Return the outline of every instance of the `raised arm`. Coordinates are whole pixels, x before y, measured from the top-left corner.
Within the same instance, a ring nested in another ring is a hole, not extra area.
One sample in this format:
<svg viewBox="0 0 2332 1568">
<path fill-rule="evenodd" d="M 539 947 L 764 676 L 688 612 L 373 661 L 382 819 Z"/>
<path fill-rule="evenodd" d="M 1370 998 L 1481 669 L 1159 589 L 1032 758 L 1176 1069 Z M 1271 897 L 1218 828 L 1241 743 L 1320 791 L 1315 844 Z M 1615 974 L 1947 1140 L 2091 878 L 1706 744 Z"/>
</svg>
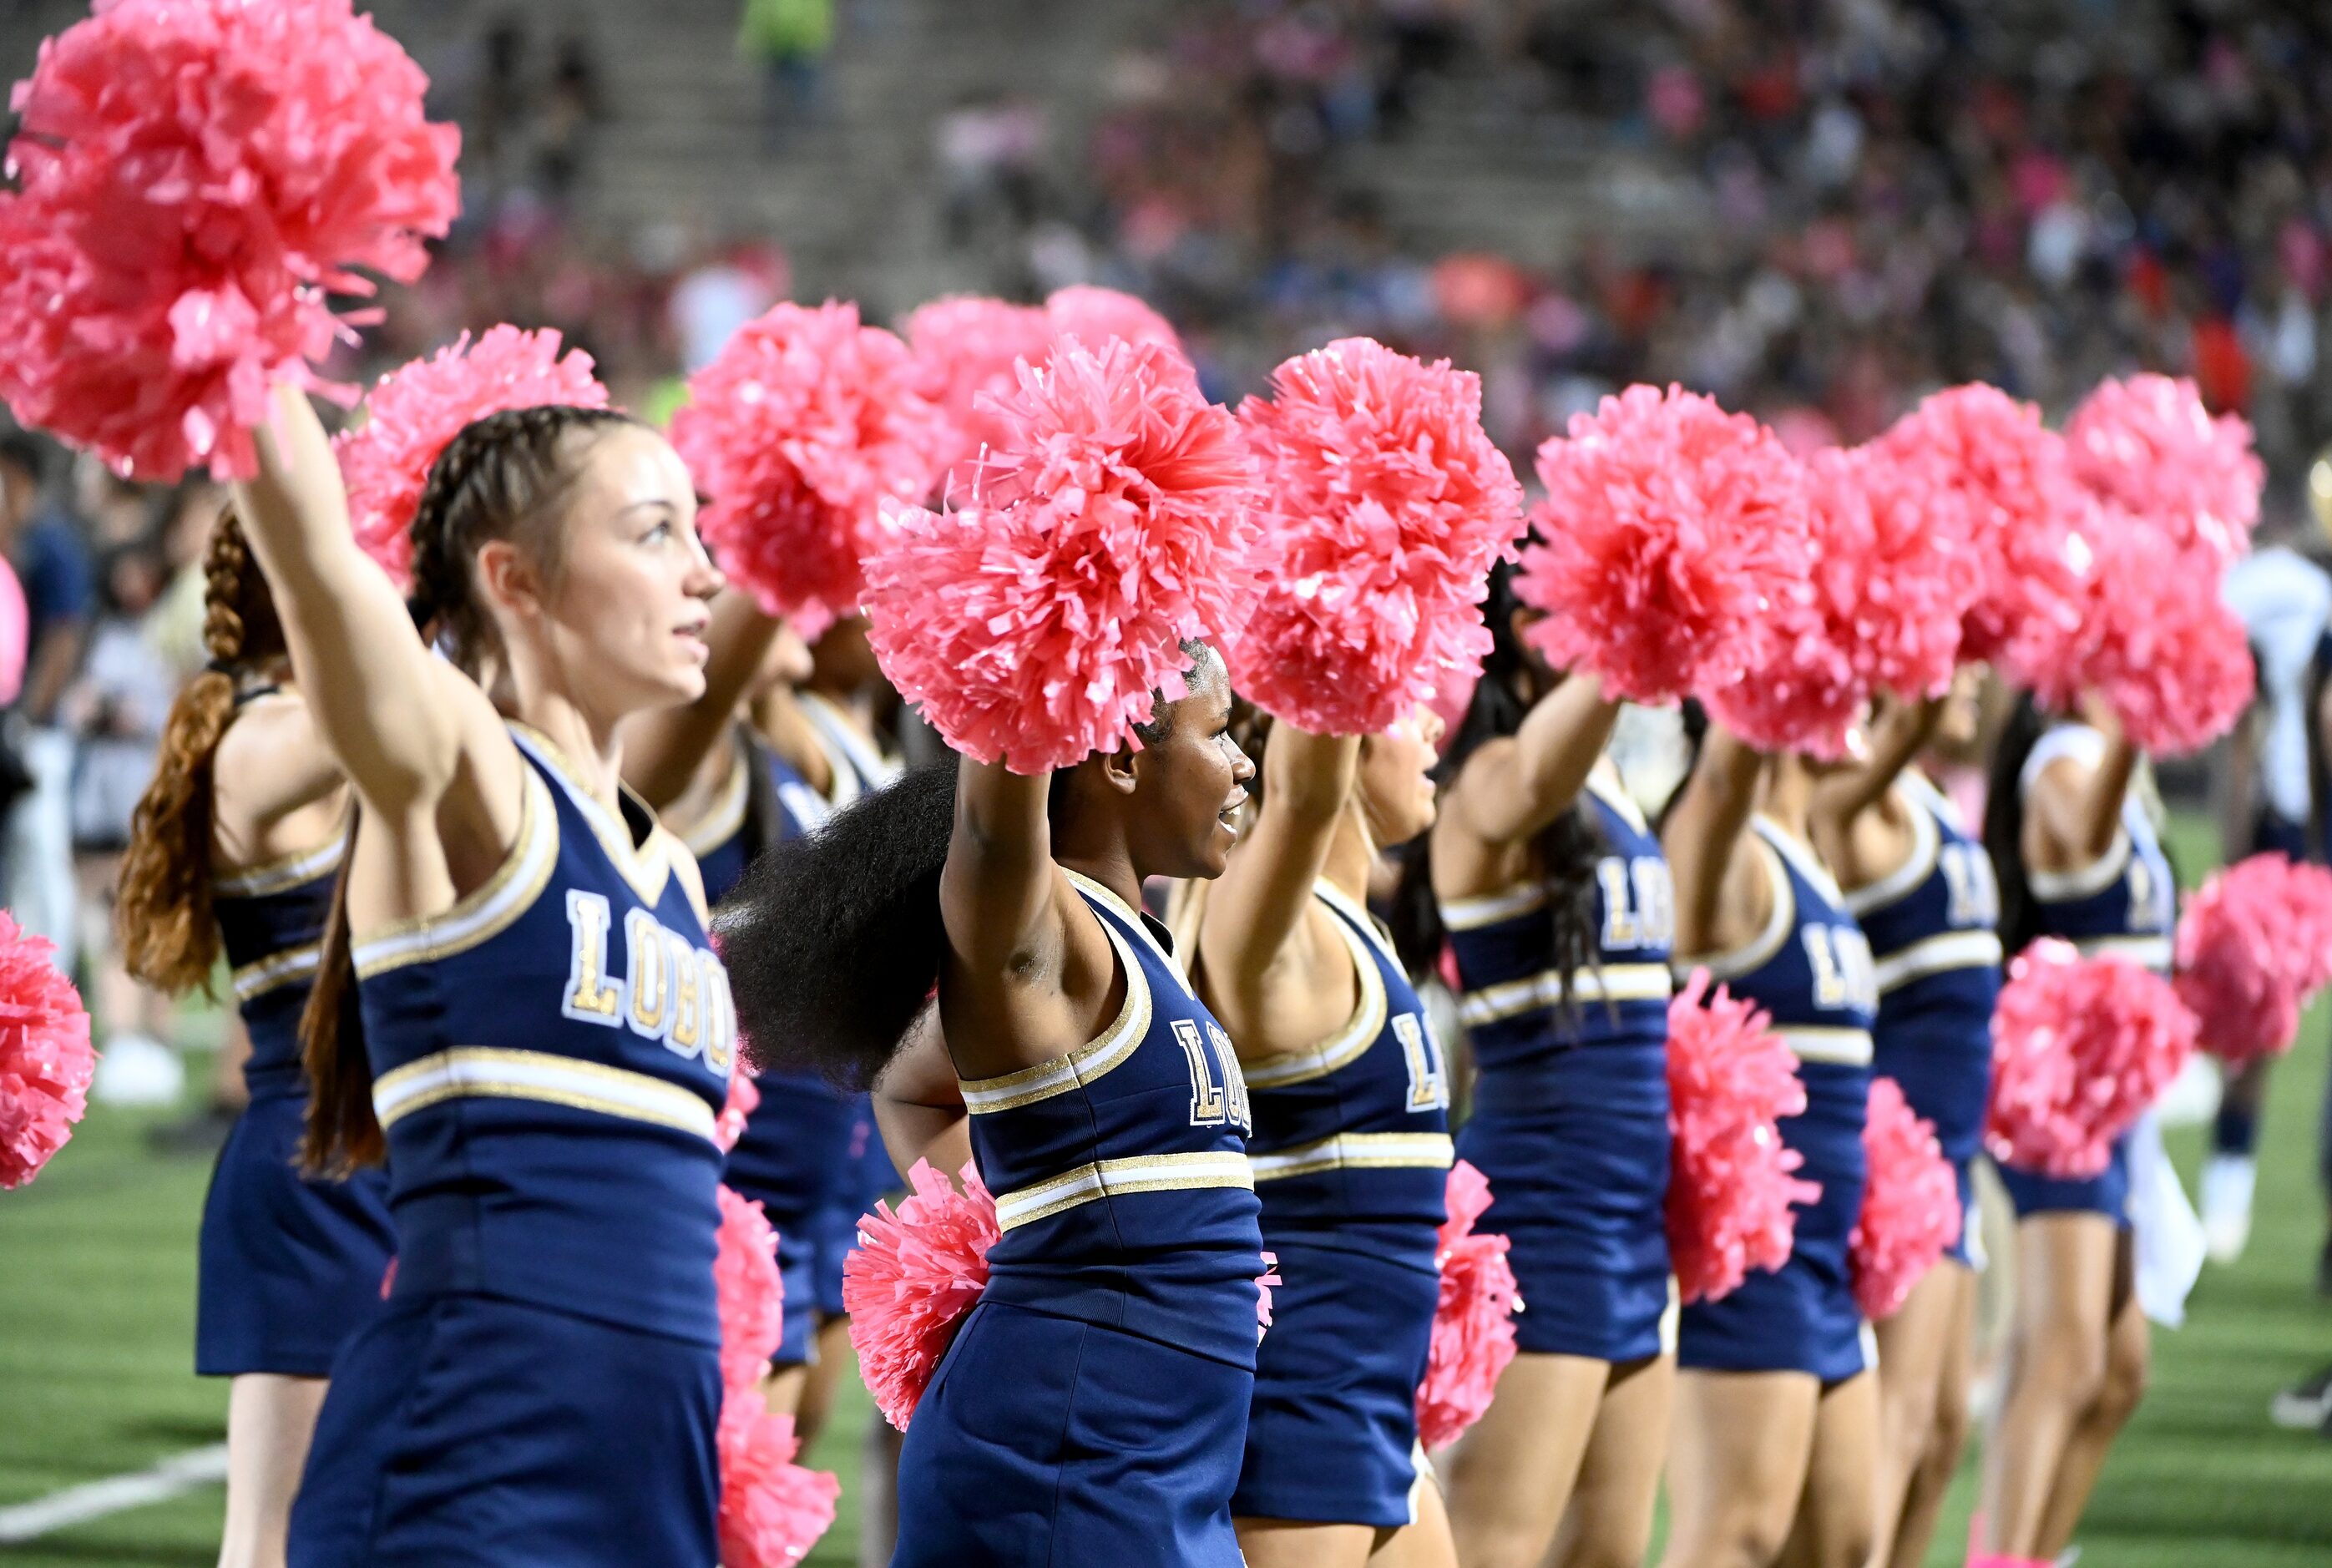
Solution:
<svg viewBox="0 0 2332 1568">
<path fill-rule="evenodd" d="M 456 771 L 466 726 L 493 715 L 481 691 L 425 647 L 395 588 L 358 547 L 349 525 L 346 497 L 330 443 L 304 394 L 282 386 L 273 389 L 273 418 L 257 433 L 259 473 L 234 487 L 236 509 L 275 596 L 295 672 L 321 733 L 369 806 L 395 817 L 441 796 Z"/>
<path fill-rule="evenodd" d="M 1531 838 L 1573 805 L 1616 726 L 1620 704 L 1605 696 L 1598 676 L 1573 674 L 1535 703 L 1514 737 L 1486 741 L 1471 757 L 1441 807 L 1443 819 L 1490 846 L 1515 843 Z"/>
<path fill-rule="evenodd" d="M 1199 945 L 1201 983 L 1211 999 L 1220 999 L 1243 1014 L 1260 999 L 1267 976 L 1283 968 L 1303 924 L 1341 819 L 1352 798 L 1362 741 L 1358 737 L 1314 735 L 1283 721 L 1271 727 L 1264 763 L 1265 786 L 1256 821 L 1223 875 L 1209 890 Z"/>
<path fill-rule="evenodd" d="M 1903 773 L 1933 740 L 1947 699 L 1936 696 L 1914 703 L 1889 701 L 1871 731 L 1867 754 L 1862 760 L 1821 778 L 1815 787 L 1811 807 L 1816 834 L 1842 834 L 1850 829 L 1855 817 L 1880 804 Z"/>
<path fill-rule="evenodd" d="M 707 639 L 709 647 L 704 692 L 693 703 L 641 713 L 628 722 L 625 730 L 625 779 L 652 807 L 661 811 L 681 798 L 700 766 L 733 725 L 737 707 L 752 688 L 783 623 L 761 611 L 750 593 L 731 587 L 715 598 Z"/>
<path fill-rule="evenodd" d="M 2094 768 L 2074 756 L 2060 757 L 2043 769 L 2028 802 L 2027 818 L 2038 838 L 2044 869 L 2071 870 L 2093 864 L 2109 853 L 2121 828 L 2121 817 L 2136 764 L 2137 751 L 2121 725 L 2098 703 L 2089 722 L 2105 736 L 2106 744 Z"/>
<path fill-rule="evenodd" d="M 1662 846 L 1669 863 L 1676 897 L 1676 951 L 1680 956 L 1702 954 L 1721 949 L 1723 897 L 1728 873 L 1755 804 L 1763 757 L 1722 727 L 1710 724 L 1695 767 L 1661 826 Z"/>
<path fill-rule="evenodd" d="M 988 765 L 968 759 L 961 760 L 953 829 L 940 884 L 941 912 L 954 961 L 968 973 L 1000 982 L 1008 974 L 1026 972 L 1033 961 L 1049 960 L 1059 938 L 1054 909 L 1057 875 L 1052 858 L 1047 804 L 1053 774 L 1015 775 L 1000 762 Z"/>
</svg>

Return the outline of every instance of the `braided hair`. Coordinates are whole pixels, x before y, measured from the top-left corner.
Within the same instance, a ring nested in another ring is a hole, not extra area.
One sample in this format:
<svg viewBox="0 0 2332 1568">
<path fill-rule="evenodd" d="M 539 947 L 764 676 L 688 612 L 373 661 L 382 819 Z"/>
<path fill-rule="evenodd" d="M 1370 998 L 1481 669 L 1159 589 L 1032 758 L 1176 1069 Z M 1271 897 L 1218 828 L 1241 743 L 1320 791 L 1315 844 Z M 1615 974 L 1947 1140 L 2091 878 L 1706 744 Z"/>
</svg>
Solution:
<svg viewBox="0 0 2332 1568">
<path fill-rule="evenodd" d="M 155 774 L 135 810 L 119 885 L 115 919 L 120 949 L 129 974 L 171 995 L 211 989 L 222 943 L 213 908 L 214 762 L 217 747 L 233 719 L 242 683 L 285 657 L 285 641 L 268 584 L 253 561 L 239 520 L 230 508 L 215 523 L 205 549 L 203 641 L 210 664 L 183 688 L 172 705 L 161 736 Z"/>
<path fill-rule="evenodd" d="M 473 565 L 481 546 L 496 540 L 516 542 L 537 565 L 555 573 L 561 560 L 561 500 L 580 473 L 583 447 L 568 437 L 636 424 L 629 416 L 609 409 L 549 405 L 491 413 L 464 426 L 435 458 L 424 483 L 410 531 L 413 549 L 407 605 L 417 628 L 435 636 L 456 665 L 475 677 L 498 642 L 490 613 L 476 590 Z M 364 1042 L 347 909 L 353 854 L 343 856 L 313 987 L 300 1023 L 302 1054 L 311 1086 L 301 1163 L 311 1173 L 338 1174 L 384 1160 L 387 1147 L 371 1102 L 372 1076 Z"/>
</svg>

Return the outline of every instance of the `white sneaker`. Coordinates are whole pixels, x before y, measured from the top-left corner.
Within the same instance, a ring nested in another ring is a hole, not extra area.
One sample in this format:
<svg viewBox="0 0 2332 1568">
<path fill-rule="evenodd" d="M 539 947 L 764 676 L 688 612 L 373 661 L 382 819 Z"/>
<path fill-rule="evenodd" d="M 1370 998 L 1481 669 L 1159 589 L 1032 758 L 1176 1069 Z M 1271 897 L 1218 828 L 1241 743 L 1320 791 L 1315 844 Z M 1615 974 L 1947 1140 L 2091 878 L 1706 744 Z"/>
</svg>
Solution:
<svg viewBox="0 0 2332 1568">
<path fill-rule="evenodd" d="M 2229 1264 L 2239 1258 L 2246 1248 L 2251 1226 L 2252 1203 L 2257 1172 L 2256 1160 L 2249 1155 L 2222 1154 L 2212 1156 L 2205 1164 L 2201 1182 L 2201 1205 L 2207 1257 L 2213 1263 Z"/>
<path fill-rule="evenodd" d="M 149 1037 L 135 1034 L 111 1036 L 99 1056 L 91 1089 L 91 1098 L 98 1103 L 119 1106 L 148 1106 L 174 1104 L 185 1086 L 185 1067 L 176 1053 Z"/>
<path fill-rule="evenodd" d="M 2180 1074 L 2156 1100 L 2154 1109 L 2165 1128 L 2201 1124 L 2209 1121 L 2217 1114 L 2222 1094 L 2222 1078 L 2215 1061 L 2198 1050 L 2190 1056 Z"/>
</svg>

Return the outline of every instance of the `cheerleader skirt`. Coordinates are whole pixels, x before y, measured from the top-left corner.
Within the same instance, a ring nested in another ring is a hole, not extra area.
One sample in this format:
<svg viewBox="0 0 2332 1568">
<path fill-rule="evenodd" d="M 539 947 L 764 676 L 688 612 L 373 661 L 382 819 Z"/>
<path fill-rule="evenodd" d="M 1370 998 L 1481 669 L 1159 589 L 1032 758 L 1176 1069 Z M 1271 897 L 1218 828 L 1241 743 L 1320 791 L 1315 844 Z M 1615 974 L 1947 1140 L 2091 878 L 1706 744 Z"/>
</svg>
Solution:
<svg viewBox="0 0 2332 1568">
<path fill-rule="evenodd" d="M 1231 1521 L 1230 1500 L 1238 1477 L 1254 1382 L 1252 1371 L 1115 1329 L 1019 1306 L 983 1300 L 970 1312 L 920 1401 L 904 1439 L 898 1471 L 899 1535 L 892 1568 L 1017 1568 L 1034 1563 L 1120 1568 L 1238 1568 L 1243 1560 Z"/>
<path fill-rule="evenodd" d="M 843 1264 L 855 1245 L 859 1219 L 896 1181 L 881 1179 L 890 1171 L 865 1095 L 844 1095 L 812 1075 L 767 1073 L 756 1080 L 763 1097 L 730 1159 L 724 1181 L 742 1197 L 760 1203 L 779 1238 L 779 1263 L 784 1286 L 784 1334 L 772 1362 L 782 1367 L 813 1361 L 817 1324 L 843 1314 Z"/>
<path fill-rule="evenodd" d="M 1429 1246 L 1425 1264 L 1266 1235 L 1283 1283 L 1273 1291 L 1273 1321 L 1259 1347 L 1242 1466 L 1230 1509 L 1235 1516 L 1394 1527 L 1413 1522 L 1418 1481 L 1416 1396 L 1426 1370 L 1440 1285 Z"/>
<path fill-rule="evenodd" d="M 2115 1141 L 2107 1166 L 2096 1177 L 2078 1179 L 2057 1178 L 2000 1162 L 1995 1166 L 2020 1219 L 2045 1213 L 2093 1213 L 2110 1219 L 2118 1228 L 2128 1225 L 2130 1133 Z"/>
<path fill-rule="evenodd" d="M 1875 1037 L 1873 1073 L 1895 1079 L 1914 1114 L 1933 1123 L 1941 1151 L 1954 1170 L 1966 1225 L 1945 1256 L 1965 1266 L 1974 1267 L 1972 1166 L 1979 1149 L 1991 1082 L 1991 1045 L 1988 1030 L 1950 1032 L 1889 1024 L 1883 1015 Z"/>
<path fill-rule="evenodd" d="M 1477 1082 L 1473 1114 L 1458 1135 L 1457 1152 L 1486 1174 L 1493 1201 L 1475 1229 L 1506 1237 L 1524 1309 L 1515 1319 L 1519 1351 L 1628 1362 L 1659 1354 L 1671 1274 L 1664 1214 L 1670 1163 L 1666 1049 L 1663 1043 L 1589 1045 L 1553 1052 L 1528 1067 L 1486 1069 Z"/>
<path fill-rule="evenodd" d="M 1821 1185 L 1820 1199 L 1795 1208 L 1795 1238 L 1791 1256 L 1779 1271 L 1752 1271 L 1739 1286 L 1719 1300 L 1687 1304 L 1681 1314 L 1677 1364 L 1687 1369 L 1739 1372 L 1803 1372 L 1830 1385 L 1854 1377 L 1871 1365 L 1866 1326 L 1852 1295 L 1849 1267 L 1850 1240 L 1868 1176 L 1863 1138 L 1870 1074 L 1865 1066 L 1808 1061 L 1799 1067 L 1809 1098 L 1806 1113 L 1780 1123 L 1783 1143 L 1804 1156 L 1797 1176 Z"/>
<path fill-rule="evenodd" d="M 467 1294 L 440 1293 L 393 1299 L 347 1346 L 335 1367 L 290 1521 L 289 1568 L 709 1568 L 717 1561 L 716 1521 L 720 1483 L 715 1435 L 722 1393 L 716 1346 L 614 1325 L 542 1306 Z"/>
<path fill-rule="evenodd" d="M 216 1161 L 199 1229 L 196 1354 L 197 1375 L 226 1377 L 255 1372 L 318 1378 L 327 1376 L 340 1345 L 379 1309 L 385 1274 L 395 1246 L 384 1172 L 361 1171 L 344 1181 L 306 1181 L 296 1171 L 307 1104 L 295 1081 L 290 1093 L 257 1093 L 231 1130 Z"/>
</svg>

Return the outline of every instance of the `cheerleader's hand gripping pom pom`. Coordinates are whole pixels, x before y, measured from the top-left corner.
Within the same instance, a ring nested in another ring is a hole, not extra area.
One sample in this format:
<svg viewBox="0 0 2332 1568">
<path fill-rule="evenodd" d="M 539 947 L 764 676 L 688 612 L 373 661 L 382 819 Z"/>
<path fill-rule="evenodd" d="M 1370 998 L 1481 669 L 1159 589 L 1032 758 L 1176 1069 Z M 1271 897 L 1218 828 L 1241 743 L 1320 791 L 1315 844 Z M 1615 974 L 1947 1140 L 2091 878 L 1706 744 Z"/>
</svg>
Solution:
<svg viewBox="0 0 2332 1568">
<path fill-rule="evenodd" d="M 53 943 L 24 932 L 5 910 L 0 910 L 0 1190 L 28 1183 L 72 1136 L 72 1125 L 81 1119 L 96 1060 L 91 1045 L 89 1016 L 74 986 L 56 966 Z"/>
<path fill-rule="evenodd" d="M 22 423 L 44 427 L 135 479 L 169 482 L 196 465 L 225 480 L 256 471 L 251 434 L 267 416 L 268 388 L 277 381 L 352 398 L 353 389 L 326 385 L 314 369 L 359 318 L 335 315 L 326 295 L 371 295 L 375 285 L 356 268 L 411 282 L 426 266 L 423 239 L 444 235 L 458 208 L 455 129 L 423 119 L 426 78 L 395 42 L 353 14 L 350 0 L 100 0 L 91 17 L 43 43 L 33 74 L 11 98 L 22 122 L 7 160 L 16 188 L 0 194 L 0 395 Z"/>
<path fill-rule="evenodd" d="M 1712 994 L 1707 971 L 1697 969 L 1669 1007 L 1668 1080 L 1671 1098 L 1672 1169 L 1667 1204 L 1667 1230 L 1681 1300 L 1718 1300 L 1739 1286 L 1751 1269 L 1773 1271 L 1787 1262 L 1794 1239 L 1794 1205 L 1817 1201 L 1820 1185 L 1793 1176 L 1803 1157 L 1782 1144 L 1777 1123 L 1804 1112 L 1807 1104 L 1794 1056 L 1770 1026 L 1768 1015 L 1718 986 Z"/>
<path fill-rule="evenodd" d="M 1263 709 L 1317 734 L 1377 734 L 1410 715 L 1446 681 L 1475 675 L 1491 642 L 1479 611 L 1493 563 L 1514 557 L 1523 493 L 1507 461 L 1481 430 L 1479 378 L 1441 361 L 1429 367 L 1367 339 L 1348 339 L 1285 362 L 1275 371 L 1272 401 L 1248 398 L 1238 416 L 1264 478 L 1263 534 L 1249 559 L 1262 596 L 1242 633 L 1224 645 L 1235 688 Z"/>
<path fill-rule="evenodd" d="M 2067 423 L 2065 435 L 2074 474 L 2090 492 L 2163 528 L 2181 553 L 2196 552 L 2207 568 L 2222 568 L 2246 551 L 2259 512 L 2266 473 L 2252 446 L 2252 429 L 2240 416 L 2211 416 L 2193 380 L 2146 374 L 2102 382 L 2079 404 Z"/>
<path fill-rule="evenodd" d="M 2295 1040 L 2301 1013 L 2326 979 L 2327 956 L 2332 956 L 2332 873 L 2314 865 L 2296 865 L 2279 855 L 2253 856 L 2212 876 L 2186 904 L 2177 929 L 2175 990 L 2197 1020 L 2200 1046 L 2234 1066 L 2287 1052 Z"/>
<path fill-rule="evenodd" d="M 903 1431 L 961 1319 L 976 1304 L 989 1276 L 986 1255 L 1000 1236 L 994 1201 L 970 1162 L 960 1171 L 961 1191 L 925 1161 L 919 1161 L 907 1176 L 912 1192 L 894 1211 L 884 1201 L 859 1221 L 859 1247 L 844 1262 L 844 1304 L 864 1380 L 886 1420 Z"/>
<path fill-rule="evenodd" d="M 909 315 L 903 330 L 919 370 L 918 388 L 943 415 L 951 427 L 939 471 L 947 476 L 1003 440 L 1005 425 L 981 399 L 1008 397 L 1017 385 L 1017 364 L 1041 365 L 1049 355 L 1056 332 L 1046 311 L 980 296 L 953 296 L 926 303 Z"/>
<path fill-rule="evenodd" d="M 776 1257 L 778 1239 L 760 1207 L 724 1186 L 716 1189 L 720 1216 L 714 1271 L 722 1335 L 721 1362 L 723 1398 L 717 1430 L 717 1448 L 722 1477 L 718 1528 L 725 1568 L 777 1568 L 799 1562 L 833 1522 L 839 1481 L 831 1474 L 809 1471 L 792 1462 L 798 1448 L 792 1418 L 769 1413 L 760 1385 L 783 1337 L 783 1285 Z"/>
<path fill-rule="evenodd" d="M 594 376 L 592 358 L 579 349 L 560 353 L 561 339 L 555 329 L 527 331 L 506 324 L 492 327 L 473 341 L 466 332 L 450 347 L 384 375 L 366 399 L 362 422 L 334 438 L 333 448 L 345 479 L 351 522 L 360 546 L 401 588 L 409 581 L 412 548 L 409 531 L 429 470 L 455 435 L 469 423 L 497 412 L 549 405 L 606 408 L 609 392 Z"/>
<path fill-rule="evenodd" d="M 2042 425 L 2038 411 L 1988 385 L 1970 384 L 1930 396 L 1873 445 L 1943 497 L 1967 531 L 1977 563 L 1979 591 L 1965 617 L 1960 659 L 2001 662 L 2021 684 L 2045 664 L 2055 645 L 2079 625 L 2083 610 L 2085 559 L 2073 531 L 2083 509 L 2063 440 Z"/>
<path fill-rule="evenodd" d="M 1439 1300 L 1432 1328 L 1428 1369 L 1418 1391 L 1416 1409 L 1419 1441 L 1429 1452 L 1454 1441 L 1488 1409 L 1499 1377 L 1516 1354 L 1516 1332 L 1512 1316 L 1524 1306 L 1509 1258 L 1510 1240 L 1504 1235 L 1474 1232 L 1474 1225 L 1492 1203 L 1487 1179 L 1468 1162 L 1455 1162 L 1447 1182 L 1447 1219 L 1439 1228 L 1436 1258 L 1440 1273 Z"/>
<path fill-rule="evenodd" d="M 1803 593 L 1810 563 L 1800 465 L 1770 430 L 1696 394 L 1638 385 L 1572 420 L 1568 435 L 1541 445 L 1536 469 L 1548 494 L 1530 513 L 1535 540 L 1524 548 L 1516 594 L 1547 617 L 1528 634 L 1553 664 L 1599 674 L 1612 696 L 1654 704 L 1718 690 L 1739 680 L 1759 651 L 1756 641 L 1774 606 Z"/>
<path fill-rule="evenodd" d="M 1152 718 L 1153 691 L 1171 703 L 1186 693 L 1184 640 L 1235 636 L 1254 602 L 1244 564 L 1256 535 L 1257 469 L 1233 416 L 1206 402 L 1164 349 L 1114 340 L 1098 351 L 1066 341 L 1042 368 L 1022 367 L 1015 397 L 995 406 L 1010 433 L 982 469 L 972 501 L 957 512 L 897 511 L 866 570 L 870 640 L 885 675 L 959 752 L 1027 774 L 1066 766 L 1126 741 L 1132 725 Z"/>
<path fill-rule="evenodd" d="M 878 544 L 885 503 L 922 502 L 936 483 L 955 436 L 951 422 L 921 391 L 922 372 L 904 343 L 885 330 L 862 325 L 855 304 L 831 302 L 813 309 L 783 302 L 737 332 L 716 358 L 689 379 L 689 401 L 672 418 L 671 439 L 710 501 L 700 518 L 701 533 L 730 578 L 752 592 L 768 614 L 790 616 L 804 636 L 813 640 L 836 617 L 855 611 L 863 591 L 862 561 Z"/>
<path fill-rule="evenodd" d="M 2168 981 L 2117 954 L 2082 959 L 2069 942 L 2042 938 L 2012 961 L 1993 1019 L 1993 1077 L 1983 1138 L 1993 1159 L 2058 1179 L 2089 1180 L 2107 1169 L 2113 1144 L 2174 1078 L 2195 1044 L 2197 1025 Z"/>
<path fill-rule="evenodd" d="M 1862 1205 L 1850 1240 L 1849 1260 L 1853 1291 L 1864 1318 L 1875 1322 L 1891 1316 L 1962 1232 L 1964 1220 L 1955 1172 L 1942 1152 L 1932 1123 L 1915 1114 L 1896 1081 L 1884 1076 L 1872 1079 L 1863 1138 L 1868 1171 Z"/>
</svg>

